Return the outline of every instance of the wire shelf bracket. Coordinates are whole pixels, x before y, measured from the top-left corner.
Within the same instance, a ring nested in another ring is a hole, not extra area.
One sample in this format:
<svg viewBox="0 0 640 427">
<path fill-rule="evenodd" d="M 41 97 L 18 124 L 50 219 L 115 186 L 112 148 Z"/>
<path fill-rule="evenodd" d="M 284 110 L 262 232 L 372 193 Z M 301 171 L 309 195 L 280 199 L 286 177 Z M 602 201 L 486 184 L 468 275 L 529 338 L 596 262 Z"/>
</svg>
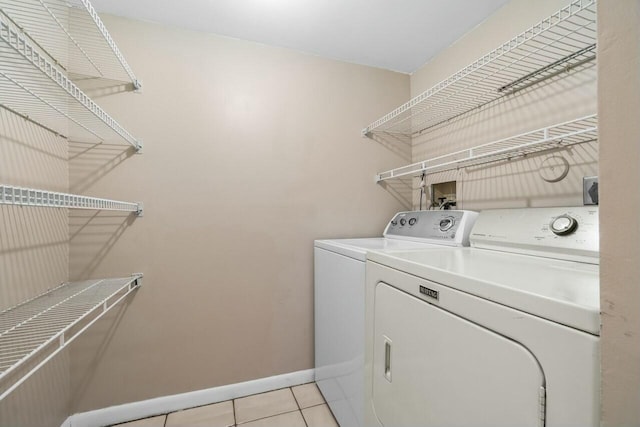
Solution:
<svg viewBox="0 0 640 427">
<path fill-rule="evenodd" d="M 57 208 L 68 208 L 75 209 L 121 211 L 132 212 L 139 216 L 143 216 L 144 210 L 143 202 L 128 202 L 99 198 L 35 189 L 4 185 L 0 185 L 0 204 L 10 205 Z"/>
<path fill-rule="evenodd" d="M 136 273 L 129 277 L 92 280 L 64 283 L 37 297 L 0 312 L 0 401 L 10 394 L 50 360 L 114 307 L 142 285 L 142 273 Z"/>
<path fill-rule="evenodd" d="M 47 118 L 53 114 L 66 118 L 100 141 L 108 139 L 98 129 L 110 132 L 118 139 L 123 140 L 138 150 L 142 149 L 142 144 L 99 106 L 67 77 L 66 73 L 47 56 L 4 12 L 0 11 L 0 48 L 6 57 L 0 64 L 1 89 L 3 93 L 0 97 L 1 104 L 47 126 Z M 73 105 L 68 108 L 61 98 L 73 100 Z M 63 129 L 59 134 L 66 135 Z"/>
<path fill-rule="evenodd" d="M 591 115 L 570 121 L 561 123 L 481 145 L 408 165 L 377 174 L 375 178 L 376 182 L 384 181 L 396 178 L 419 176 L 423 173 L 429 174 L 505 160 L 509 160 L 527 155 L 597 140 L 597 115 Z"/>
<path fill-rule="evenodd" d="M 568 5 L 449 77 L 367 126 L 362 132 L 362 136 L 387 135 L 417 136 L 427 129 L 438 125 L 523 88 L 577 67 L 595 59 L 595 46 L 597 34 L 596 21 L 596 0 L 574 0 Z"/>
</svg>

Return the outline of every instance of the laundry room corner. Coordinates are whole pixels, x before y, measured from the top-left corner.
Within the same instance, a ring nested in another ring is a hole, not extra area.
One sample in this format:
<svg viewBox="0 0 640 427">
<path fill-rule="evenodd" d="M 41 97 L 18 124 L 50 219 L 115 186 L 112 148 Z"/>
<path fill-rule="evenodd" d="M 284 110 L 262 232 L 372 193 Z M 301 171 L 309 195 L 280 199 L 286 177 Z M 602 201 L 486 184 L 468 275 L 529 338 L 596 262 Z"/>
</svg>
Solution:
<svg viewBox="0 0 640 427">
<path fill-rule="evenodd" d="M 66 209 L 54 210 L 35 210 L 18 206 L 0 205 L 0 215 L 3 220 L 0 229 L 0 301 L 0 313 L 49 289 L 53 283 L 61 283 L 68 280 L 69 257 L 68 214 Z M 0 183 L 11 182 L 21 186 L 38 188 L 46 186 L 53 190 L 64 192 L 68 190 L 67 142 L 61 137 L 53 135 L 48 131 L 15 115 L 4 109 L 0 110 Z M 64 421 L 68 412 L 71 393 L 69 376 L 70 362 L 69 354 L 65 353 L 37 372 L 24 385 L 4 399 L 0 400 L 0 425 L 45 425 L 53 420 Z M 12 408 L 31 407 L 30 411 L 16 411 Z"/>
<path fill-rule="evenodd" d="M 372 182 L 377 169 L 407 161 L 400 155 L 359 135 L 362 123 L 402 102 L 409 94 L 409 75 L 331 60 L 276 47 L 106 15 L 103 19 L 144 82 L 142 93 L 127 95 L 126 102 L 103 87 L 89 89 L 110 112 L 145 139 L 142 154 L 114 146 L 71 147 L 70 186 L 79 192 L 112 195 L 131 200 L 144 200 L 145 216 L 134 218 L 111 213 L 73 212 L 71 216 L 71 279 L 120 275 L 143 270 L 144 284 L 129 304 L 83 336 L 72 348 L 73 413 L 313 368 L 313 240 L 319 236 L 358 235 L 377 232 L 402 205 L 392 195 Z"/>
<path fill-rule="evenodd" d="M 640 0 L 78 0 L 0 0 L 0 427 L 463 427 L 640 427 Z"/>
</svg>

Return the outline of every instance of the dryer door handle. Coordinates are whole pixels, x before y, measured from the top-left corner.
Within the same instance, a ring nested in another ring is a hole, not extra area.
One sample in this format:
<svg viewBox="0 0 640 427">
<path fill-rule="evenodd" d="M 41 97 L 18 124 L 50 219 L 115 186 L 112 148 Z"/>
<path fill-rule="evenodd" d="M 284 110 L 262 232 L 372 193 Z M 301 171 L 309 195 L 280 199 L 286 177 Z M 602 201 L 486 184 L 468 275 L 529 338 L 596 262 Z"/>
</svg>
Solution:
<svg viewBox="0 0 640 427">
<path fill-rule="evenodd" d="M 392 343 L 389 338 L 385 336 L 385 340 L 384 353 L 385 351 L 384 360 L 384 377 L 390 382 L 392 381 L 391 372 L 391 353 Z"/>
</svg>

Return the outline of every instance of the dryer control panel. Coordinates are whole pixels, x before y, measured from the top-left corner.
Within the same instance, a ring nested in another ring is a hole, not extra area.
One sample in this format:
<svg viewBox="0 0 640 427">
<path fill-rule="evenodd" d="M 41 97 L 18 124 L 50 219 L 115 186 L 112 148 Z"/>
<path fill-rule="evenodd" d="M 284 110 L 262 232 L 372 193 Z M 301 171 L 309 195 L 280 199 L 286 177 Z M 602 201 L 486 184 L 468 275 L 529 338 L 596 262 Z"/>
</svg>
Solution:
<svg viewBox="0 0 640 427">
<path fill-rule="evenodd" d="M 594 264 L 599 264 L 599 239 L 598 206 L 583 206 L 579 207 L 508 209 L 485 210 L 481 212 L 470 236 L 471 246 L 481 248 L 567 260 L 586 262 Z"/>
<path fill-rule="evenodd" d="M 426 211 L 419 211 L 401 212 L 395 215 L 388 224 L 384 232 L 385 238 L 396 238 L 408 240 L 423 241 L 456 246 L 469 246 L 469 234 L 478 214 L 472 211 L 454 210 L 428 210 Z"/>
</svg>

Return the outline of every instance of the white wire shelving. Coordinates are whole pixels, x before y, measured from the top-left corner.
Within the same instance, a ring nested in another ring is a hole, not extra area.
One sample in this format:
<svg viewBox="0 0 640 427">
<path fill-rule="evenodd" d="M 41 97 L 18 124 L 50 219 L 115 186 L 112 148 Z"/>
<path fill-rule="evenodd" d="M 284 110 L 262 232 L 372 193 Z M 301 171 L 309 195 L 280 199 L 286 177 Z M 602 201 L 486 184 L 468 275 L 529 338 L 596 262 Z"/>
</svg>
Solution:
<svg viewBox="0 0 640 427">
<path fill-rule="evenodd" d="M 64 208 L 94 210 L 103 210 L 132 212 L 139 216 L 143 216 L 143 203 L 139 202 L 127 202 L 86 196 L 35 189 L 4 185 L 0 185 L 0 204 L 11 205 L 56 208 Z"/>
<path fill-rule="evenodd" d="M 105 314 L 141 285 L 143 274 L 135 274 L 130 277 L 80 281 L 65 283 L 35 298 L 0 312 L 0 400 L 7 396 L 31 376 L 42 366 L 73 341 Z"/>
<path fill-rule="evenodd" d="M 141 89 L 141 83 L 137 78 L 89 0 L 1 0 L 0 9 L 8 16 L 45 51 L 58 62 L 58 65 L 66 70 L 72 78 L 93 77 L 132 83 L 135 89 Z"/>
<path fill-rule="evenodd" d="M 512 159 L 536 153 L 588 142 L 597 139 L 597 115 L 591 115 L 574 120 L 557 124 L 507 138 L 426 160 L 380 173 L 376 175 L 376 182 L 384 181 L 396 178 L 419 176 L 423 173 L 429 174 L 494 162 Z"/>
<path fill-rule="evenodd" d="M 413 137 L 418 135 L 425 130 L 468 112 L 481 106 L 572 69 L 582 66 L 595 59 L 596 27 L 596 0 L 574 0 L 570 4 L 426 91 L 372 123 L 361 132 L 365 136 Z"/>
<path fill-rule="evenodd" d="M 6 14 L 3 8 L 0 12 L 0 105 L 5 108 L 55 133 L 75 141 L 92 142 L 126 142 L 140 152 L 143 143 L 125 129 L 90 98 L 68 77 L 68 72 Z"/>
</svg>

